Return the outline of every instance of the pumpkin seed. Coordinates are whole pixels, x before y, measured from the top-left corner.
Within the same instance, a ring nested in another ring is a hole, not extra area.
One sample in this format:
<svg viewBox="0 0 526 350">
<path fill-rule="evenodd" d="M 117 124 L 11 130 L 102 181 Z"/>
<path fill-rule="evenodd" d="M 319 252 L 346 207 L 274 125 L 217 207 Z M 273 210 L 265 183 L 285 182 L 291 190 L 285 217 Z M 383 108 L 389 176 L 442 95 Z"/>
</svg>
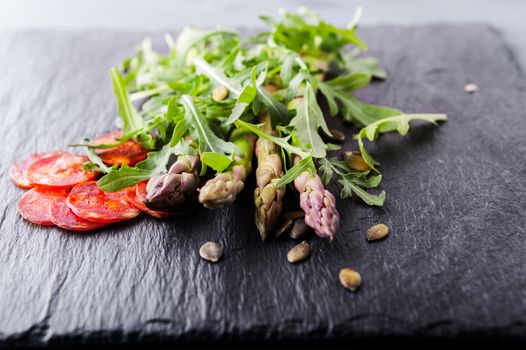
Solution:
<svg viewBox="0 0 526 350">
<path fill-rule="evenodd" d="M 374 241 L 379 240 L 384 238 L 388 235 L 389 231 L 388 227 L 384 224 L 378 224 L 369 228 L 366 233 L 366 239 L 369 241 Z"/>
<path fill-rule="evenodd" d="M 340 270 L 339 277 L 340 282 L 344 288 L 348 289 L 351 291 L 355 291 L 360 287 L 361 283 L 361 277 L 359 273 L 350 268 L 344 268 Z"/>
<path fill-rule="evenodd" d="M 287 232 L 292 228 L 294 221 L 292 218 L 285 218 L 282 222 L 280 226 L 278 228 L 275 233 L 276 237 L 278 237 L 282 235 L 283 233 Z"/>
<path fill-rule="evenodd" d="M 473 93 L 477 91 L 478 90 L 478 86 L 476 84 L 470 83 L 465 85 L 464 90 L 467 93 Z"/>
<path fill-rule="evenodd" d="M 305 214 L 303 210 L 294 210 L 296 211 L 291 211 L 283 214 L 284 217 L 293 219 L 294 220 L 301 218 L 302 218 L 306 215 Z"/>
<path fill-rule="evenodd" d="M 290 237 L 294 239 L 301 239 L 309 229 L 304 219 L 302 217 L 301 219 L 297 219 L 294 223 L 291 230 L 289 234 Z"/>
<path fill-rule="evenodd" d="M 288 252 L 287 256 L 287 260 L 291 263 L 296 263 L 300 262 L 304 260 L 309 256 L 310 252 L 310 246 L 308 242 L 304 241 L 296 245 Z"/>
<path fill-rule="evenodd" d="M 344 133 L 334 128 L 331 128 L 330 131 L 331 135 L 329 135 L 324 132 L 322 134 L 323 139 L 326 141 L 331 142 L 340 143 L 344 142 L 346 138 Z"/>
<path fill-rule="evenodd" d="M 219 85 L 215 87 L 212 92 L 212 98 L 216 101 L 218 102 L 223 100 L 227 97 L 228 93 L 228 89 L 224 86 L 223 85 Z"/>
<path fill-rule="evenodd" d="M 221 257 L 223 253 L 223 248 L 219 243 L 213 242 L 207 242 L 201 246 L 199 252 L 200 256 L 204 259 L 211 262 L 217 262 Z"/>
<path fill-rule="evenodd" d="M 343 153 L 343 158 L 352 169 L 359 171 L 366 171 L 370 169 L 369 165 L 365 162 L 360 152 L 355 152 L 348 151 Z"/>
</svg>

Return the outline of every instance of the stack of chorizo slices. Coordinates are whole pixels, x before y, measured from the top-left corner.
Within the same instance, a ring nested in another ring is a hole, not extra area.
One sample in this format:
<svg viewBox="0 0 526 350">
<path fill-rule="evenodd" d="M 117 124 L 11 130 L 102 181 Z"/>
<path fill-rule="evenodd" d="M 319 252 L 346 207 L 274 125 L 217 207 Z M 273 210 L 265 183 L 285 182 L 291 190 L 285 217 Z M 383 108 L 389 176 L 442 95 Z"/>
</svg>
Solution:
<svg viewBox="0 0 526 350">
<path fill-rule="evenodd" d="M 24 219 L 36 224 L 48 226 L 55 226 L 72 231 L 92 231 L 112 223 L 133 219 L 142 212 L 157 218 L 163 218 L 170 217 L 170 213 L 149 210 L 144 203 L 146 192 L 146 182 L 141 182 L 134 186 L 115 192 L 107 193 L 102 191 L 97 185 L 96 180 L 98 176 L 97 172 L 87 169 L 83 165 L 88 161 L 87 157 L 63 151 L 37 153 L 15 163 L 10 169 L 9 175 L 13 182 L 18 186 L 27 190 L 17 204 L 17 210 Z M 148 151 L 135 141 L 129 140 L 114 147 L 95 150 L 100 157 L 107 165 L 132 165 L 145 159 Z M 101 135 L 93 140 L 92 145 L 109 144 L 118 144 L 118 138 L 122 136 L 122 131 L 114 131 Z"/>
</svg>

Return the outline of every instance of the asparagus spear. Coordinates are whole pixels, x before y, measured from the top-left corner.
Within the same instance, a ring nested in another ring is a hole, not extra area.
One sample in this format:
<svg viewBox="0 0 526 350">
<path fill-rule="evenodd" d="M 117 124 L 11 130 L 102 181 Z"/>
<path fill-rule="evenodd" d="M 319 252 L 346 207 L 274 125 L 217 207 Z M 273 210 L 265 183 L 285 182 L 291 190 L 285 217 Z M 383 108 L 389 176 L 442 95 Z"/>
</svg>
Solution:
<svg viewBox="0 0 526 350">
<path fill-rule="evenodd" d="M 325 189 L 322 180 L 318 175 L 312 176 L 309 171 L 305 171 L 298 176 L 294 181 L 295 188 L 300 192 L 300 207 L 305 211 L 305 221 L 308 226 L 314 229 L 315 233 L 322 238 L 328 238 L 332 239 L 339 227 L 339 215 L 336 208 L 335 198 L 329 191 Z M 300 157 L 296 157 L 294 162 L 299 162 Z"/>
<path fill-rule="evenodd" d="M 260 233 L 262 240 L 265 240 L 268 234 L 275 226 L 281 215 L 282 209 L 282 200 L 285 195 L 286 187 L 277 188 L 275 184 L 283 176 L 282 163 L 278 148 L 273 142 L 259 137 L 256 143 L 255 153 L 258 163 L 256 171 L 256 178 L 257 186 L 254 192 L 254 197 L 256 209 L 255 219 L 256 225 Z M 262 130 L 268 134 L 273 134 L 269 113 L 265 111 L 261 113 L 260 121 L 263 125 Z"/>
<path fill-rule="evenodd" d="M 197 193 L 197 189 L 199 182 L 199 177 L 197 171 L 200 165 L 200 161 L 198 156 L 181 155 L 177 158 L 176 162 L 172 165 L 167 173 L 160 174 L 153 177 L 149 180 L 147 187 L 147 194 L 145 203 L 147 207 L 153 210 L 158 210 L 167 211 L 183 215 L 191 210 L 196 202 Z"/>
<path fill-rule="evenodd" d="M 204 186 L 199 189 L 199 202 L 203 204 L 206 208 L 216 209 L 232 203 L 236 198 L 237 194 L 243 190 L 245 180 L 251 171 L 252 167 L 251 163 L 252 159 L 255 139 L 255 136 L 240 129 L 235 129 L 232 133 L 230 139 L 242 152 L 243 156 L 236 156 L 235 160 L 227 171 L 217 174 L 214 178 L 207 181 Z"/>
</svg>

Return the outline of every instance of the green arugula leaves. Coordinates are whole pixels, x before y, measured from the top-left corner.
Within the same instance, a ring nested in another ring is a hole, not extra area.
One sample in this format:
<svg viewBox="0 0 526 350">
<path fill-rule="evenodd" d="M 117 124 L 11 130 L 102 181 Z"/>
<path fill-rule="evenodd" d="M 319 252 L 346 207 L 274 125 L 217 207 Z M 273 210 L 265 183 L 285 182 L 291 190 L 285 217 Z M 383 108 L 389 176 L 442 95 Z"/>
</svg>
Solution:
<svg viewBox="0 0 526 350">
<path fill-rule="evenodd" d="M 360 149 L 361 154 L 364 160 L 373 170 L 378 170 L 374 167 L 380 164 L 372 158 L 366 150 L 362 139 L 367 139 L 370 141 L 374 141 L 379 134 L 395 131 L 398 131 L 399 135 L 406 136 L 410 126 L 409 122 L 417 120 L 424 121 L 437 125 L 437 122 L 442 121 L 447 121 L 447 116 L 444 114 L 401 114 L 401 115 L 385 118 L 372 123 L 361 129 L 356 138 Z"/>
<path fill-rule="evenodd" d="M 291 120 L 289 125 L 293 127 L 295 135 L 302 145 L 304 145 L 314 158 L 325 158 L 327 146 L 320 136 L 319 131 L 320 127 L 326 134 L 330 135 L 330 132 L 327 126 L 322 112 L 318 104 L 314 91 L 311 84 L 307 83 L 303 99 L 298 107 L 296 116 Z"/>
</svg>

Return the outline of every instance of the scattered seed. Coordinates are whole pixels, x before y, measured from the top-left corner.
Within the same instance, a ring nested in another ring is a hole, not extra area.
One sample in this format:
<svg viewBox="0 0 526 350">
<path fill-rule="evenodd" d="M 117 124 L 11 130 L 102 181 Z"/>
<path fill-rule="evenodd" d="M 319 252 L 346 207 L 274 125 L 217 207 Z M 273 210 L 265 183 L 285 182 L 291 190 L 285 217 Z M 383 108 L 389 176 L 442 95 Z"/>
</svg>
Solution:
<svg viewBox="0 0 526 350">
<path fill-rule="evenodd" d="M 478 86 L 476 84 L 470 83 L 465 85 L 464 90 L 467 93 L 473 93 L 477 91 L 478 90 Z"/>
<path fill-rule="evenodd" d="M 293 219 L 294 220 L 301 218 L 302 218 L 306 215 L 305 214 L 303 210 L 294 210 L 296 211 L 291 211 L 283 214 L 284 217 Z"/>
<path fill-rule="evenodd" d="M 309 256 L 310 252 L 310 246 L 308 242 L 304 241 L 296 245 L 288 252 L 287 256 L 287 260 L 291 263 L 296 263 L 300 262 L 304 260 Z"/>
<path fill-rule="evenodd" d="M 365 162 L 360 152 L 355 152 L 348 151 L 343 153 L 343 157 L 344 159 L 351 168 L 358 171 L 366 171 L 370 169 L 369 165 Z"/>
<path fill-rule="evenodd" d="M 211 262 L 217 262 L 221 257 L 223 253 L 223 248 L 219 243 L 213 242 L 206 242 L 206 243 L 202 245 L 199 251 L 200 256 L 204 259 Z"/>
<path fill-rule="evenodd" d="M 228 93 L 228 89 L 224 86 L 223 85 L 219 85 L 215 87 L 212 92 L 212 98 L 216 101 L 218 102 L 223 100 L 227 97 Z"/>
<path fill-rule="evenodd" d="M 280 226 L 278 228 L 275 233 L 276 237 L 278 237 L 287 232 L 292 228 L 294 221 L 292 218 L 285 218 L 282 222 Z"/>
<path fill-rule="evenodd" d="M 378 224 L 369 228 L 366 233 L 366 239 L 369 241 L 374 241 L 379 240 L 384 238 L 388 235 L 389 231 L 388 227 L 384 224 Z"/>
<path fill-rule="evenodd" d="M 344 142 L 346 138 L 344 133 L 336 129 L 332 128 L 330 130 L 331 135 L 327 135 L 324 131 L 322 134 L 322 135 L 325 140 L 326 141 L 331 142 L 340 143 Z"/>
<path fill-rule="evenodd" d="M 289 231 L 289 236 L 294 239 L 301 239 L 306 233 L 309 229 L 303 217 L 302 219 L 297 219 L 294 223 L 290 232 Z"/>
<path fill-rule="evenodd" d="M 360 287 L 361 283 L 361 277 L 359 273 L 350 268 L 344 268 L 340 270 L 339 277 L 340 282 L 342 286 L 349 290 L 354 292 L 355 291 Z"/>
<path fill-rule="evenodd" d="M 271 93 L 277 92 L 278 88 L 275 84 L 269 83 L 265 85 L 265 90 L 266 90 Z"/>
</svg>

